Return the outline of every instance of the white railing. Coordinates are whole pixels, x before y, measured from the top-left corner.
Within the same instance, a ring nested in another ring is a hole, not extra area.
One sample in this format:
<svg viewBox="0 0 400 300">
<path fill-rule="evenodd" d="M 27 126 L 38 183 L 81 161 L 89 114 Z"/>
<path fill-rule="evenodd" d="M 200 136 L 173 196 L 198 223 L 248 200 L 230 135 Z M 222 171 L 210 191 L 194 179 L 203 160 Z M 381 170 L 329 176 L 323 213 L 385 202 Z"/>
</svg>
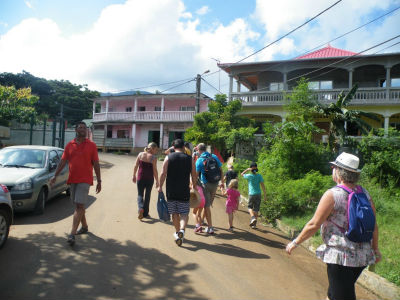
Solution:
<svg viewBox="0 0 400 300">
<path fill-rule="evenodd" d="M 154 111 L 150 112 L 117 112 L 99 113 L 95 113 L 93 118 L 94 122 L 107 121 L 126 121 L 155 122 L 153 121 L 159 122 L 178 121 L 176 122 L 185 121 L 194 121 L 194 116 L 195 112 L 191 111 Z"/>
<path fill-rule="evenodd" d="M 395 103 L 400 104 L 400 88 L 391 88 L 387 90 L 386 88 L 359 88 L 353 98 L 350 104 L 380 104 Z M 256 104 L 263 105 L 280 105 L 284 104 L 284 98 L 285 100 L 284 92 L 288 95 L 293 91 L 282 92 L 284 91 L 276 92 L 267 91 L 263 92 L 256 91 L 254 92 L 244 92 L 232 93 L 232 98 L 241 100 L 244 106 Z M 314 97 L 320 101 L 325 102 L 333 102 L 337 100 L 339 95 L 343 91 L 346 93 L 349 89 L 336 89 L 334 90 L 313 90 Z"/>
</svg>

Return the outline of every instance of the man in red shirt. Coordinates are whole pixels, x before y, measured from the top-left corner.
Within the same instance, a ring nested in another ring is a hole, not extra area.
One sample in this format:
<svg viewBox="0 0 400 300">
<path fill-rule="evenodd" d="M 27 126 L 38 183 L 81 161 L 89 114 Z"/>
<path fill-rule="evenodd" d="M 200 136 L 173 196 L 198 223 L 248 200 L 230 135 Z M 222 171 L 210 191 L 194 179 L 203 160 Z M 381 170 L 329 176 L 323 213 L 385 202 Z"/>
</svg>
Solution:
<svg viewBox="0 0 400 300">
<path fill-rule="evenodd" d="M 66 146 L 60 162 L 54 176 L 50 182 L 52 186 L 55 182 L 56 178 L 68 161 L 69 169 L 69 176 L 67 182 L 70 186 L 71 195 L 71 199 L 76 206 L 73 218 L 72 230 L 66 241 L 72 246 L 75 242 L 75 235 L 89 232 L 88 231 L 88 226 L 85 214 L 85 205 L 87 204 L 89 189 L 92 184 L 93 186 L 93 168 L 95 172 L 97 181 L 96 192 L 98 194 L 101 190 L 101 179 L 99 161 L 96 144 L 86 138 L 87 128 L 86 124 L 83 122 L 79 122 L 76 126 L 76 138 L 69 142 Z M 77 230 L 80 223 L 82 224 L 81 228 Z"/>
</svg>

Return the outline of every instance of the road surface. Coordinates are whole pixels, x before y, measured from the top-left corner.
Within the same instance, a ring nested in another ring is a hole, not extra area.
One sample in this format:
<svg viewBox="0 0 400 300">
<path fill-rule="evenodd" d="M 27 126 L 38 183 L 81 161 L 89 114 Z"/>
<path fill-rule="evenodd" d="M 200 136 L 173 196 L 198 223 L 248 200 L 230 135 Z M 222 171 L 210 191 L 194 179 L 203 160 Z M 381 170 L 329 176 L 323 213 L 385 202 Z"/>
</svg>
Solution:
<svg viewBox="0 0 400 300">
<path fill-rule="evenodd" d="M 227 232 L 228 225 L 222 196 L 216 198 L 212 209 L 216 235 L 212 236 L 193 234 L 193 220 L 191 216 L 183 246 L 179 247 L 173 242 L 173 225 L 158 221 L 156 207 L 157 190 L 153 189 L 150 212 L 152 219 L 137 220 L 136 187 L 131 180 L 135 157 L 124 155 L 100 154 L 102 165 L 102 192 L 96 195 L 92 186 L 90 193 L 90 205 L 87 211 L 89 234 L 76 237 L 76 244 L 72 249 L 66 242 L 66 236 L 71 227 L 73 208 L 65 194 L 47 203 L 44 215 L 22 214 L 17 215 L 6 246 L 0 251 L 0 299 L 203 299 L 326 299 L 327 280 L 325 265 L 302 247 L 289 257 L 284 250 L 288 239 L 282 233 L 270 227 L 259 225 L 257 231 L 248 227 L 249 217 L 244 206 L 236 213 L 234 223 L 235 233 Z M 378 299 L 373 295 L 357 286 L 358 299 Z"/>
</svg>

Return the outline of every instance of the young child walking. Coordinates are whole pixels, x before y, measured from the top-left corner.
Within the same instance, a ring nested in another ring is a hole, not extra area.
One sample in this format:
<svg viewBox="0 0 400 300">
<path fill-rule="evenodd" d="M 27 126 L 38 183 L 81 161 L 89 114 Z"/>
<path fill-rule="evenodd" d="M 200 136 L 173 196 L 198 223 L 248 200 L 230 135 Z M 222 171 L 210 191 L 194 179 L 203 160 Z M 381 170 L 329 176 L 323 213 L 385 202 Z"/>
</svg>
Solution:
<svg viewBox="0 0 400 300">
<path fill-rule="evenodd" d="M 224 195 L 227 195 L 226 206 L 226 212 L 228 215 L 229 228 L 228 230 L 233 233 L 233 219 L 234 215 L 233 214 L 238 208 L 240 193 L 238 190 L 238 180 L 236 179 L 232 179 L 229 184 L 227 189 L 224 193 Z"/>
</svg>

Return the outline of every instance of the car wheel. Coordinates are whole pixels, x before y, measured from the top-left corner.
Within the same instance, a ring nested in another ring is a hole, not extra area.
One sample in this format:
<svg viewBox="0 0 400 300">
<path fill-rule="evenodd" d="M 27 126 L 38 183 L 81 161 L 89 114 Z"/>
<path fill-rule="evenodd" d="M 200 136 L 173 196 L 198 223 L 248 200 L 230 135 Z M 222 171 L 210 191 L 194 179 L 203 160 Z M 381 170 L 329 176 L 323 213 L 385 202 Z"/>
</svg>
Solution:
<svg viewBox="0 0 400 300">
<path fill-rule="evenodd" d="M 7 240 L 10 228 L 11 218 L 6 210 L 2 209 L 0 209 L 0 249 L 3 247 Z"/>
<path fill-rule="evenodd" d="M 47 194 L 44 188 L 42 188 L 39 193 L 36 204 L 34 212 L 36 213 L 34 214 L 43 214 L 44 212 L 45 204 L 47 196 Z"/>
</svg>

